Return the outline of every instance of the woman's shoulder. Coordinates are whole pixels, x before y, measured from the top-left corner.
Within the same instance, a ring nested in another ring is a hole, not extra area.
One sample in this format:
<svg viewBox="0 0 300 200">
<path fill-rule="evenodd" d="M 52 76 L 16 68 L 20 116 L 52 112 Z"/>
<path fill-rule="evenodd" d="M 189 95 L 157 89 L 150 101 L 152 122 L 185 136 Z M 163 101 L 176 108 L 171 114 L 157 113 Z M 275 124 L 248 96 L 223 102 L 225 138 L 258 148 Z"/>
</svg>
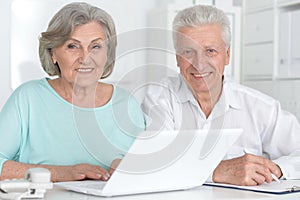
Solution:
<svg viewBox="0 0 300 200">
<path fill-rule="evenodd" d="M 127 103 L 132 102 L 136 103 L 137 101 L 133 92 L 119 85 L 115 84 L 113 84 L 113 91 L 112 100 L 114 103 L 119 102 L 123 102 Z"/>
<path fill-rule="evenodd" d="M 28 92 L 39 89 L 42 87 L 40 86 L 45 86 L 46 82 L 47 82 L 46 78 L 41 78 L 43 79 L 37 79 L 28 81 L 23 83 L 14 90 L 14 93 L 27 93 L 28 95 Z"/>
<path fill-rule="evenodd" d="M 114 104 L 118 103 L 123 103 L 128 101 L 129 98 L 131 102 L 131 100 L 135 98 L 134 97 L 129 91 L 125 89 L 121 86 L 116 84 L 105 83 L 101 82 L 98 86 L 99 88 L 98 92 L 99 98 L 106 99 L 106 102 L 109 102 Z"/>
<path fill-rule="evenodd" d="M 6 102 L 5 105 L 18 105 L 19 107 L 23 105 L 24 106 L 28 105 L 29 102 L 32 102 L 33 99 L 37 99 L 41 96 L 41 86 L 45 84 L 46 80 L 47 79 L 37 79 L 39 80 L 34 80 L 28 81 L 24 83 L 17 87 L 9 97 Z"/>
<path fill-rule="evenodd" d="M 113 91 L 113 96 L 116 97 L 120 97 L 131 96 L 131 93 L 123 87 L 119 85 L 115 84 L 112 85 Z"/>
</svg>

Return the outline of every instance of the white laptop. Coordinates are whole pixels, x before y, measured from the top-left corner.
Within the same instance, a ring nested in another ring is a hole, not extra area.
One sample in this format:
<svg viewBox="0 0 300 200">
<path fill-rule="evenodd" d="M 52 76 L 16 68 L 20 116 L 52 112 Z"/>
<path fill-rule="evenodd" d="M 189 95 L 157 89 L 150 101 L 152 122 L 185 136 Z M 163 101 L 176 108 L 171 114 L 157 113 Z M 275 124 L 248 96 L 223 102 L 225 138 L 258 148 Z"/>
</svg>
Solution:
<svg viewBox="0 0 300 200">
<path fill-rule="evenodd" d="M 136 194 L 158 192 L 189 189 L 200 186 L 204 183 L 224 156 L 231 145 L 235 142 L 242 132 L 242 129 L 223 129 L 219 130 L 200 130 L 178 131 L 169 131 L 153 132 L 145 131 L 135 141 L 113 174 L 107 182 L 90 180 L 82 181 L 61 182 L 54 185 L 64 188 L 68 190 L 99 196 L 112 196 Z"/>
</svg>

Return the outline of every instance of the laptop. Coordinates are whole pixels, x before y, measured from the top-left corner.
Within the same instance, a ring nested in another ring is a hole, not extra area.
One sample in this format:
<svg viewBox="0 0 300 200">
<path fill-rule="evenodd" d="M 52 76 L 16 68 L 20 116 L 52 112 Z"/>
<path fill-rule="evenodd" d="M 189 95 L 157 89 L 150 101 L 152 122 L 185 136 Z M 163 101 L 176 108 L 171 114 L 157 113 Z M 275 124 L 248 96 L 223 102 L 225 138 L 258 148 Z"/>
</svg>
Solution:
<svg viewBox="0 0 300 200">
<path fill-rule="evenodd" d="M 238 139 L 243 130 L 241 129 L 221 129 L 219 130 L 201 130 L 159 131 L 161 132 L 146 131 L 142 132 L 130 148 L 115 171 L 107 182 L 96 180 L 61 182 L 54 184 L 58 187 L 77 192 L 99 196 L 109 197 L 113 196 L 160 192 L 179 190 L 184 190 L 201 186 L 207 179 L 225 155 L 230 146 Z"/>
</svg>

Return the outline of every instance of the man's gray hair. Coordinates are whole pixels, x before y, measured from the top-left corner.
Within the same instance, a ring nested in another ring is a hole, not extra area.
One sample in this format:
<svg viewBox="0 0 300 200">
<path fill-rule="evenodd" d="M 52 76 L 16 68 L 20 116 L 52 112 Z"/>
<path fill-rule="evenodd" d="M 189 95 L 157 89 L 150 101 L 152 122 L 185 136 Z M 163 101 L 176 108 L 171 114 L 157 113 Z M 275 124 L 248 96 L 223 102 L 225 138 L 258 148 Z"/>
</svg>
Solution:
<svg viewBox="0 0 300 200">
<path fill-rule="evenodd" d="M 183 10 L 179 12 L 176 16 L 173 21 L 173 41 L 175 46 L 176 46 L 177 40 L 177 36 L 178 32 L 181 27 L 196 27 L 214 24 L 217 24 L 221 26 L 222 30 L 222 37 L 224 42 L 226 46 L 226 48 L 229 48 L 231 44 L 231 33 L 230 22 L 228 18 L 225 13 L 221 10 L 213 6 L 201 5 L 195 5 L 197 6 L 190 7 Z"/>
</svg>

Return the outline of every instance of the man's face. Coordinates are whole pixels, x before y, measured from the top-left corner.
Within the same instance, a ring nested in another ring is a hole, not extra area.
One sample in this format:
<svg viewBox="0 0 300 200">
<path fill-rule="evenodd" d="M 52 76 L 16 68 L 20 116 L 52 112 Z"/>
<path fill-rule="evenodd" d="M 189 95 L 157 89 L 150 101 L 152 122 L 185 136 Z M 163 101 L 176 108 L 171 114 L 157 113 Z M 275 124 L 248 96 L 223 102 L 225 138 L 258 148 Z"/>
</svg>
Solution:
<svg viewBox="0 0 300 200">
<path fill-rule="evenodd" d="M 177 35 L 176 52 L 177 65 L 179 66 L 180 72 L 191 89 L 192 89 L 194 93 L 199 94 L 205 92 L 211 92 L 214 90 L 221 90 L 216 92 L 221 92 L 222 84 L 222 76 L 224 72 L 224 67 L 229 63 L 230 55 L 230 48 L 226 49 L 226 47 L 222 37 L 221 27 L 218 25 L 204 25 L 206 26 L 192 27 L 181 27 Z"/>
</svg>

